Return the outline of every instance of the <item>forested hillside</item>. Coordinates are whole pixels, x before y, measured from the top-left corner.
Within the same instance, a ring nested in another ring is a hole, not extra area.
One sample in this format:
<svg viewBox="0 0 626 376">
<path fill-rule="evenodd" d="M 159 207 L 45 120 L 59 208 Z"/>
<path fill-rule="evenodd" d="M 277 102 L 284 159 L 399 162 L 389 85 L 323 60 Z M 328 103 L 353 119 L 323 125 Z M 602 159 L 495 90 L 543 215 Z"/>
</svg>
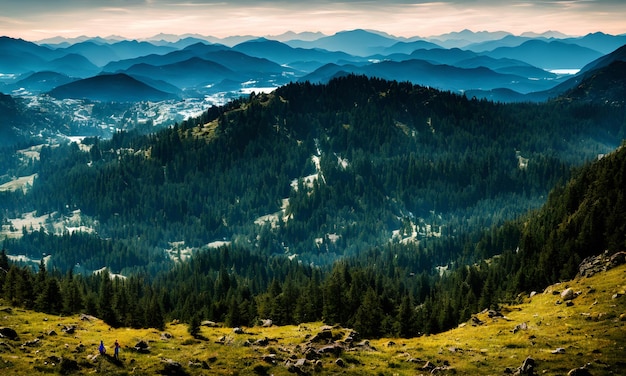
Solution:
<svg viewBox="0 0 626 376">
<path fill-rule="evenodd" d="M 149 136 L 120 132 L 110 140 L 86 139 L 79 145 L 44 146 L 29 168 L 38 174 L 31 189 L 0 192 L 3 223 L 27 211 L 49 216 L 50 229 L 23 229 L 22 236 L 4 239 L 3 248 L 11 255 L 23 254 L 39 259 L 43 253 L 52 256 L 36 275 L 3 259 L 2 290 L 7 301 L 55 313 L 84 311 L 98 315 L 113 325 L 154 326 L 166 319 L 225 321 L 229 325 L 249 325 L 259 318 L 270 318 L 279 324 L 319 320 L 352 326 L 368 338 L 390 334 L 404 336 L 443 331 L 481 309 L 514 298 L 519 292 L 571 276 L 583 256 L 624 247 L 624 213 L 619 212 L 623 179 L 624 153 L 622 149 L 575 173 L 574 180 L 565 185 L 573 169 L 617 148 L 624 136 L 626 123 L 623 106 L 559 101 L 538 104 L 497 104 L 408 84 L 348 75 L 321 86 L 301 82 L 208 110 L 201 116 Z M 53 223 L 78 211 L 91 231 L 53 234 Z M 106 267 L 130 277 L 111 281 L 108 272 L 95 275 L 70 273 L 74 268 L 86 272 Z M 165 253 L 176 242 L 194 250 L 193 258 Z M 556 186 L 546 207 L 535 214 L 520 216 L 543 205 L 550 190 Z M 217 250 L 206 245 L 217 240 L 225 244 Z M 598 197 L 581 189 L 595 185 Z"/>
</svg>

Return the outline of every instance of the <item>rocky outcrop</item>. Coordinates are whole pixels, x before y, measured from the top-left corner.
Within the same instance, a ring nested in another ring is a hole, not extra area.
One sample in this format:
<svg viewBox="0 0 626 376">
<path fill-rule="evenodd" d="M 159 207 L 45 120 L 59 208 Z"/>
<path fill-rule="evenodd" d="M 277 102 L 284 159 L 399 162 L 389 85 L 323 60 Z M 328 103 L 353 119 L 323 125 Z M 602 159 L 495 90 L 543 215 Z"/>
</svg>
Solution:
<svg viewBox="0 0 626 376">
<path fill-rule="evenodd" d="M 599 255 L 588 257 L 582 261 L 579 267 L 578 277 L 590 277 L 597 273 L 602 272 L 623 264 L 626 263 L 626 252 L 623 251 L 611 254 L 608 250 Z"/>
</svg>

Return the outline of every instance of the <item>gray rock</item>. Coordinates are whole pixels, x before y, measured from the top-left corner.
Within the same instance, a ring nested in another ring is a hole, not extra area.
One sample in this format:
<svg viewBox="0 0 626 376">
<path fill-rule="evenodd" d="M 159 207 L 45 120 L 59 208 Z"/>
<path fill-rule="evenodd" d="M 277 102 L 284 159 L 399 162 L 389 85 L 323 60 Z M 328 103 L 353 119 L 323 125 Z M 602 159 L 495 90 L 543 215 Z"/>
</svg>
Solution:
<svg viewBox="0 0 626 376">
<path fill-rule="evenodd" d="M 336 365 L 340 367 L 344 367 L 345 365 L 345 361 L 341 358 L 337 358 L 335 362 Z"/>
<path fill-rule="evenodd" d="M 550 353 L 554 354 L 565 354 L 566 352 L 567 351 L 563 348 L 559 347 L 560 348 L 557 348 Z"/>
<path fill-rule="evenodd" d="M 572 288 L 567 288 L 563 292 L 562 291 L 560 295 L 563 301 L 568 301 L 573 299 L 577 296 Z"/>
</svg>

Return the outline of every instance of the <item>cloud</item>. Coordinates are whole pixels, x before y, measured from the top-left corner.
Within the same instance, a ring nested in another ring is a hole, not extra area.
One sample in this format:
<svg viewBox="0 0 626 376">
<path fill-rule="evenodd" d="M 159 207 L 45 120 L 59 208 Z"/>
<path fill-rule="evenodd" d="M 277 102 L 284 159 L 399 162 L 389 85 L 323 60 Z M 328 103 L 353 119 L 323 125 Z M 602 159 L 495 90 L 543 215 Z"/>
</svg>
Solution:
<svg viewBox="0 0 626 376">
<path fill-rule="evenodd" d="M 320 31 L 329 34 L 342 30 L 360 28 L 375 29 L 399 36 L 426 36 L 464 29 L 497 31 L 503 30 L 519 33 L 527 31 L 543 32 L 550 29 L 578 35 L 599 30 L 615 34 L 624 33 L 626 28 L 622 19 L 626 11 L 626 2 L 619 0 L 523 0 L 504 2 L 500 0 L 378 1 L 363 0 L 323 1 L 274 0 L 270 1 L 237 0 L 233 1 L 195 0 L 100 0 L 93 1 L 75 0 L 56 1 L 40 0 L 0 0 L 0 34 L 36 40 L 56 35 L 101 35 L 122 34 L 127 37 L 137 38 L 151 36 L 161 32 L 178 34 L 191 33 L 219 36 L 250 34 L 259 35 L 274 35 L 289 31 Z"/>
</svg>

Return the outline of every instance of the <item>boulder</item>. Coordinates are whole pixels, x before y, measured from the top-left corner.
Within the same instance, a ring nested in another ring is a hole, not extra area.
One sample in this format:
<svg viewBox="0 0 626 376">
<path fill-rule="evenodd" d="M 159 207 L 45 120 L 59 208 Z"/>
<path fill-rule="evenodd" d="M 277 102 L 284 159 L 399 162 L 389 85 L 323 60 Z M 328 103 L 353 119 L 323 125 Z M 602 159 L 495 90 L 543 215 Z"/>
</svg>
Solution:
<svg viewBox="0 0 626 376">
<path fill-rule="evenodd" d="M 141 340 L 134 346 L 134 349 L 138 352 L 142 353 L 146 353 L 149 352 L 149 346 L 145 341 Z"/>
<path fill-rule="evenodd" d="M 273 321 L 270 319 L 262 319 L 261 321 L 262 327 L 271 327 L 273 325 Z"/>
<path fill-rule="evenodd" d="M 13 340 L 18 340 L 19 338 L 16 331 L 14 329 L 7 327 L 0 327 L 0 338 L 7 338 Z"/>
<path fill-rule="evenodd" d="M 338 358 L 335 360 L 335 364 L 340 367 L 345 367 L 345 362 L 342 358 Z"/>
<path fill-rule="evenodd" d="M 311 338 L 310 342 L 316 342 L 314 343 L 321 342 L 328 342 L 333 339 L 331 338 L 333 337 L 332 332 L 330 328 L 325 328 Z"/>
<path fill-rule="evenodd" d="M 239 327 L 235 327 L 234 329 L 233 327 L 233 333 L 236 334 L 244 334 L 244 330 L 243 329 Z"/>
<path fill-rule="evenodd" d="M 527 357 L 523 362 L 521 366 L 519 367 L 515 373 L 517 375 L 535 375 L 535 371 L 536 363 L 534 359 L 530 357 Z"/>
<path fill-rule="evenodd" d="M 573 299 L 577 296 L 572 288 L 568 288 L 563 291 L 562 291 L 560 295 L 562 300 L 564 301 L 568 301 Z"/>
</svg>

